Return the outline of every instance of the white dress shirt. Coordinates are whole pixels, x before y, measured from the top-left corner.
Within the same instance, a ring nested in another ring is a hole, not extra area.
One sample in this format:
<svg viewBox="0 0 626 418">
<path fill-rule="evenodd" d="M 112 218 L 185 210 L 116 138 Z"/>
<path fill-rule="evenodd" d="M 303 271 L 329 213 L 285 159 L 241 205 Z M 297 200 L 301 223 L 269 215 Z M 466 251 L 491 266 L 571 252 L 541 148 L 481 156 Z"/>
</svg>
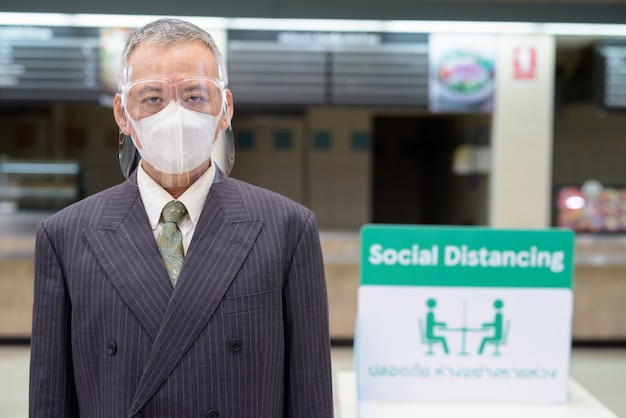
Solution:
<svg viewBox="0 0 626 418">
<path fill-rule="evenodd" d="M 212 164 L 207 171 L 186 190 L 177 200 L 183 203 L 188 212 L 178 225 L 183 237 L 183 246 L 186 255 L 198 221 L 213 182 L 215 174 L 215 165 Z M 163 226 L 163 222 L 161 218 L 161 212 L 166 204 L 175 199 L 161 186 L 156 182 L 146 173 L 141 164 L 138 164 L 137 182 L 141 198 L 145 208 L 156 241 L 160 231 Z"/>
</svg>

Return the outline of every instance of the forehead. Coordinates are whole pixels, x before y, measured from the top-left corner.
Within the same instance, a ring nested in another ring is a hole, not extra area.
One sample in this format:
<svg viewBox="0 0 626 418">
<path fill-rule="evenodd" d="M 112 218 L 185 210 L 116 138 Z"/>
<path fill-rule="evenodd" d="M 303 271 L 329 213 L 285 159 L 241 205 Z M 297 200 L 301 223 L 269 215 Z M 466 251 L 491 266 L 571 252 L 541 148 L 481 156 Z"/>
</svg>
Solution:
<svg viewBox="0 0 626 418">
<path fill-rule="evenodd" d="M 145 44 L 137 46 L 130 55 L 128 61 L 129 72 L 132 80 L 145 79 L 159 79 L 171 81 L 194 77 L 218 77 L 217 63 L 209 48 L 201 42 L 196 41 L 173 44 L 169 45 Z"/>
</svg>

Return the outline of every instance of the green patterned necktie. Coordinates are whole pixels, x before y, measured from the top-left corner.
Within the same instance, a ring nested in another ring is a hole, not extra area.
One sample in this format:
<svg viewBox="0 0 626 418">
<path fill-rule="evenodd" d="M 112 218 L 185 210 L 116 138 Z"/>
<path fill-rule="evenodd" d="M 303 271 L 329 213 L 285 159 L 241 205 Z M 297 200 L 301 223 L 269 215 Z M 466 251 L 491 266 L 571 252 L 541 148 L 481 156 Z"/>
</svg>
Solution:
<svg viewBox="0 0 626 418">
<path fill-rule="evenodd" d="M 171 201 L 164 206 L 162 213 L 162 219 L 164 224 L 157 238 L 157 245 L 163 260 L 170 279 L 173 285 L 175 285 L 184 260 L 184 251 L 182 239 L 182 233 L 177 225 L 187 212 L 185 207 L 180 201 Z"/>
</svg>

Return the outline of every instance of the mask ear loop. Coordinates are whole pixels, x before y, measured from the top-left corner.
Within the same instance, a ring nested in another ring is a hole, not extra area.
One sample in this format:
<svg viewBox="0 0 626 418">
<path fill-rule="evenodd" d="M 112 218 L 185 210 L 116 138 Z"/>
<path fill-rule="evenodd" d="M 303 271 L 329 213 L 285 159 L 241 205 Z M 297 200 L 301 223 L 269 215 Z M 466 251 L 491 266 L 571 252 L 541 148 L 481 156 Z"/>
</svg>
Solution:
<svg viewBox="0 0 626 418">
<path fill-rule="evenodd" d="M 223 111 L 224 115 L 227 119 L 228 123 L 228 130 L 232 130 L 230 115 L 229 115 L 227 99 L 225 92 L 225 84 L 220 66 L 218 64 L 218 77 L 221 93 L 223 105 Z"/>
<path fill-rule="evenodd" d="M 223 111 L 224 115 L 227 119 L 228 123 L 228 131 L 232 131 L 231 121 L 229 113 L 228 105 L 224 88 L 222 88 L 222 89 Z"/>
<path fill-rule="evenodd" d="M 125 135 L 120 128 L 118 139 L 118 159 L 123 176 L 127 179 L 138 166 L 141 158 L 140 154 L 134 144 L 130 135 Z M 123 112 L 124 112 L 123 117 L 127 124 L 129 116 L 126 112 L 125 106 L 126 92 L 125 83 L 121 90 Z M 124 72 L 124 79 L 126 79 L 128 71 L 127 68 Z"/>
</svg>

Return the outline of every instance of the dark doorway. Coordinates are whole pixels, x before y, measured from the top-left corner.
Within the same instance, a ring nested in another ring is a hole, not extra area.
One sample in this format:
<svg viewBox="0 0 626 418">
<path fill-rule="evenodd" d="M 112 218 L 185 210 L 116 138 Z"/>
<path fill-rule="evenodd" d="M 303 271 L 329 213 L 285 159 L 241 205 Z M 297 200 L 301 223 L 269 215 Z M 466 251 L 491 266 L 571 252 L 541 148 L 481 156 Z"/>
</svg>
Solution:
<svg viewBox="0 0 626 418">
<path fill-rule="evenodd" d="M 446 213 L 447 205 L 454 203 L 446 186 L 452 182 L 452 154 L 455 146 L 454 121 L 452 117 L 385 117 L 374 117 L 373 202 L 373 222 L 378 223 L 430 224 L 447 224 Z"/>
</svg>

